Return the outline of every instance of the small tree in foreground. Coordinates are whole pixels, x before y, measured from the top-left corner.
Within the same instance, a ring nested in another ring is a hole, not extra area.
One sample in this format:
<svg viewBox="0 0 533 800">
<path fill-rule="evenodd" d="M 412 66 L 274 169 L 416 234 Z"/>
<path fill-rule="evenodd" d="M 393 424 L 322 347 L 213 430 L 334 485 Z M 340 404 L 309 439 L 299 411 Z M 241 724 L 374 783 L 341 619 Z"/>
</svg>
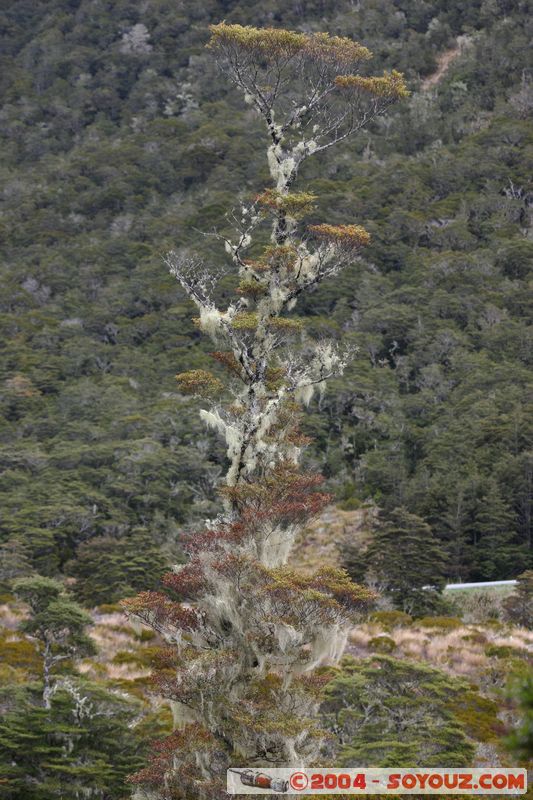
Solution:
<svg viewBox="0 0 533 800">
<path fill-rule="evenodd" d="M 56 683 L 49 708 L 44 708 L 40 702 L 41 684 L 10 685 L 0 688 L 0 800 L 79 800 L 84 797 L 96 800 L 125 800 L 124 778 L 141 765 L 145 754 L 145 739 L 148 725 L 143 718 L 142 704 L 130 696 L 72 676 L 63 676 Z"/>
<path fill-rule="evenodd" d="M 168 642 L 154 677 L 160 693 L 173 701 L 181 715 L 181 727 L 158 747 L 149 767 L 134 777 L 139 797 L 212 798 L 224 796 L 225 769 L 229 764 L 292 765 L 316 762 L 325 735 L 316 722 L 323 677 L 317 667 L 335 662 L 343 651 L 349 625 L 372 597 L 369 591 L 352 583 L 344 571 L 327 568 L 305 577 L 285 565 L 298 528 L 331 499 L 319 490 L 320 477 L 298 471 L 299 453 L 307 441 L 298 428 L 299 409 L 331 375 L 341 373 L 350 355 L 328 340 L 310 344 L 302 337 L 302 321 L 288 316 L 300 295 L 352 262 L 370 239 L 361 225 L 324 223 L 304 226 L 299 221 L 312 209 L 316 196 L 293 190 L 303 161 L 346 139 L 407 94 L 401 74 L 394 72 L 371 78 L 358 73 L 371 54 L 369 50 L 351 39 L 223 24 L 213 26 L 210 47 L 226 74 L 243 91 L 245 100 L 264 119 L 269 139 L 267 154 L 272 184 L 233 213 L 236 235 L 218 234 L 236 271 L 236 300 L 220 309 L 212 296 L 217 277 L 196 258 L 174 251 L 166 257 L 169 268 L 198 308 L 197 324 L 215 343 L 214 359 L 227 370 L 229 402 L 222 402 L 223 382 L 205 370 L 193 370 L 176 376 L 181 390 L 204 398 L 210 404 L 200 415 L 226 439 L 229 467 L 222 493 L 225 512 L 188 540 L 189 563 L 164 576 L 165 593 L 147 592 L 125 602 L 127 610 L 159 631 Z"/>
<path fill-rule="evenodd" d="M 43 665 L 43 704 L 46 710 L 51 707 L 51 698 L 54 690 L 53 679 L 54 669 L 65 660 L 89 655 L 95 652 L 94 642 L 85 632 L 85 628 L 92 623 L 92 619 L 81 607 L 65 596 L 62 584 L 48 577 L 38 576 L 22 579 L 15 584 L 14 591 L 17 597 L 29 605 L 29 616 L 21 626 L 21 630 L 37 642 Z"/>
</svg>

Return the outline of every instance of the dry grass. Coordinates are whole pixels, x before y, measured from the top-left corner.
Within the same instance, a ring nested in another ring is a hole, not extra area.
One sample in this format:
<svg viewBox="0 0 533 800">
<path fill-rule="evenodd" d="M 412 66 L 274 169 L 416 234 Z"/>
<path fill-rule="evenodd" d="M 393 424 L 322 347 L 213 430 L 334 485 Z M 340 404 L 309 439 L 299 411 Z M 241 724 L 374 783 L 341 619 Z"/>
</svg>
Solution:
<svg viewBox="0 0 533 800">
<path fill-rule="evenodd" d="M 101 613 L 96 609 L 92 614 L 95 624 L 107 627 L 108 628 L 123 628 L 124 626 L 131 627 L 131 626 L 126 616 L 123 612 Z"/>
<path fill-rule="evenodd" d="M 88 676 L 95 678 L 126 681 L 133 681 L 150 676 L 151 669 L 140 666 L 134 662 L 117 664 L 112 662 L 118 652 L 140 653 L 145 647 L 157 645 L 157 641 L 141 642 L 138 636 L 145 626 L 130 623 L 125 615 L 119 611 L 105 614 L 100 613 L 96 610 L 92 614 L 95 624 L 89 629 L 89 633 L 96 645 L 99 653 L 92 659 L 81 661 L 78 665 L 79 670 Z"/>
<path fill-rule="evenodd" d="M 352 541 L 364 541 L 368 536 L 371 522 L 376 510 L 364 508 L 355 510 L 344 511 L 334 506 L 329 506 L 317 519 L 312 521 L 298 536 L 290 557 L 290 564 L 307 574 L 323 566 L 332 566 L 338 568 L 341 564 L 338 547 L 346 538 Z"/>
<path fill-rule="evenodd" d="M 397 657 L 426 662 L 457 676 L 464 677 L 480 683 L 485 682 L 485 673 L 490 673 L 495 659 L 485 653 L 487 646 L 508 647 L 522 654 L 530 653 L 533 659 L 533 633 L 521 628 L 512 628 L 501 630 L 495 630 L 481 626 L 463 625 L 451 631 L 440 631 L 433 629 L 416 627 L 416 623 L 408 627 L 398 627 L 386 632 L 396 645 L 393 655 Z M 365 657 L 374 652 L 371 642 L 386 631 L 373 623 L 367 623 L 351 630 L 347 652 L 360 657 Z"/>
<path fill-rule="evenodd" d="M 129 664 L 110 664 L 106 666 L 108 678 L 115 680 L 127 680 L 131 681 L 140 679 L 141 678 L 146 678 L 151 674 L 151 670 L 147 668 L 144 668 Z"/>
<path fill-rule="evenodd" d="M 135 663 L 114 664 L 112 661 L 118 652 L 140 653 L 145 647 L 157 645 L 157 640 L 141 642 L 140 635 L 145 626 L 130 623 L 123 612 L 102 613 L 96 609 L 91 613 L 94 623 L 87 631 L 97 646 L 97 653 L 93 658 L 80 660 L 76 666 L 80 673 L 96 680 L 108 679 L 126 681 L 134 681 L 145 678 L 150 674 L 150 669 Z M 5 642 L 26 641 L 26 637 L 16 632 L 26 615 L 25 606 L 17 602 L 0 604 L 0 630 L 4 630 Z"/>
<path fill-rule="evenodd" d="M 495 634 L 491 640 L 492 643 L 498 646 L 507 646 L 528 651 L 533 655 L 533 632 L 526 629 L 517 627 L 512 629 L 512 631 L 509 635 L 502 636 Z"/>
<path fill-rule="evenodd" d="M 2 604 L 0 607 L 0 626 L 12 630 L 17 629 L 26 615 L 19 604 Z"/>
<path fill-rule="evenodd" d="M 101 624 L 90 627 L 89 634 L 94 641 L 98 649 L 100 660 L 111 660 L 119 650 L 135 650 L 138 646 L 132 634 L 107 627 Z"/>
</svg>

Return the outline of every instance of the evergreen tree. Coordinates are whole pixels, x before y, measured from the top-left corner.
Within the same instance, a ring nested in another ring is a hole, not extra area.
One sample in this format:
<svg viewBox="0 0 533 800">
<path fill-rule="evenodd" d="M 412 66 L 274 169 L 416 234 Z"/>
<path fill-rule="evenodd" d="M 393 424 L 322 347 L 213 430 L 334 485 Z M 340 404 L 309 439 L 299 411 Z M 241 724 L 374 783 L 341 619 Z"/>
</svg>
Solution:
<svg viewBox="0 0 533 800">
<path fill-rule="evenodd" d="M 53 672 L 56 666 L 65 660 L 92 654 L 95 650 L 94 642 L 85 634 L 85 629 L 92 621 L 90 616 L 65 595 L 62 584 L 49 578 L 38 576 L 19 580 L 14 586 L 14 591 L 17 597 L 29 605 L 29 617 L 21 624 L 21 631 L 37 641 L 43 665 L 43 692 L 42 696 L 44 708 L 49 710 L 53 691 Z"/>
<path fill-rule="evenodd" d="M 188 541 L 189 563 L 164 577 L 169 594 L 148 592 L 124 603 L 129 613 L 155 627 L 171 644 L 156 675 L 161 692 L 183 710 L 183 727 L 160 746 L 150 766 L 133 780 L 156 797 L 209 798 L 223 794 L 225 766 L 235 762 L 289 764 L 315 761 L 322 737 L 316 718 L 322 677 L 314 670 L 322 664 L 336 661 L 342 652 L 351 622 L 372 597 L 370 591 L 351 583 L 345 571 L 325 568 L 308 577 L 285 566 L 299 526 L 326 505 L 330 497 L 316 490 L 321 478 L 298 471 L 299 453 L 307 441 L 298 428 L 300 402 L 308 403 L 330 376 L 341 373 L 351 354 L 327 339 L 311 346 L 302 339 L 302 321 L 287 316 L 301 296 L 351 263 L 369 242 L 369 233 L 361 225 L 321 223 L 302 226 L 300 220 L 312 211 L 317 196 L 293 189 L 303 163 L 347 138 L 407 94 L 401 73 L 394 71 L 375 78 L 361 75 L 361 65 L 371 57 L 369 49 L 347 38 L 223 24 L 212 26 L 210 47 L 224 71 L 243 93 L 246 103 L 264 120 L 269 141 L 267 155 L 272 185 L 233 212 L 236 234 L 217 233 L 234 268 L 236 301 L 221 309 L 214 298 L 218 279 L 199 259 L 182 251 L 169 253 L 167 264 L 198 309 L 197 326 L 215 342 L 214 359 L 228 372 L 231 402 L 222 400 L 224 385 L 216 374 L 196 368 L 177 375 L 180 390 L 204 398 L 210 406 L 200 412 L 205 422 L 225 438 L 229 467 L 222 491 L 225 512 Z"/>
<path fill-rule="evenodd" d="M 413 615 L 420 615 L 437 611 L 441 603 L 440 595 L 445 583 L 446 559 L 442 548 L 429 526 L 419 517 L 408 512 L 403 508 L 397 508 L 389 512 L 382 512 L 373 528 L 372 537 L 367 547 L 361 553 L 349 542 L 345 544 L 343 554 L 344 563 L 352 576 L 360 580 L 364 578 L 377 586 L 380 592 L 387 596 L 396 608 Z"/>
<path fill-rule="evenodd" d="M 128 536 L 118 539 L 110 537 L 95 537 L 79 547 L 75 558 L 66 567 L 66 572 L 76 579 L 72 591 L 77 600 L 85 606 L 90 607 L 103 603 L 112 603 L 143 590 L 153 589 L 158 585 L 161 574 L 165 566 L 165 559 L 160 549 L 154 541 L 151 533 L 142 529 L 136 529 Z"/>
<path fill-rule="evenodd" d="M 145 747 L 144 741 L 151 728 L 142 724 L 141 702 L 77 678 L 63 677 L 57 682 L 46 709 L 39 701 L 43 687 L 36 685 L 4 687 L 0 694 L 0 800 L 76 800 L 86 796 L 101 800 L 126 800 L 129 794 L 125 785 L 126 776 L 141 765 Z"/>
<path fill-rule="evenodd" d="M 530 763 L 533 758 L 533 676 L 530 674 L 515 685 L 513 693 L 513 699 L 518 706 L 520 718 L 514 730 L 507 740 L 508 746 L 517 756 L 525 761 Z"/>
<path fill-rule="evenodd" d="M 31 574 L 33 570 L 31 565 L 29 549 L 27 544 L 17 539 L 11 539 L 0 545 L 0 589 L 7 590 L 11 588 L 14 581 L 22 577 Z"/>
<path fill-rule="evenodd" d="M 492 481 L 480 500 L 473 524 L 470 561 L 472 565 L 471 575 L 473 580 L 495 580 L 502 576 L 513 578 L 521 568 L 527 565 L 528 556 L 525 548 L 517 545 L 515 536 L 516 524 L 516 516 L 502 497 L 496 481 Z"/>
</svg>

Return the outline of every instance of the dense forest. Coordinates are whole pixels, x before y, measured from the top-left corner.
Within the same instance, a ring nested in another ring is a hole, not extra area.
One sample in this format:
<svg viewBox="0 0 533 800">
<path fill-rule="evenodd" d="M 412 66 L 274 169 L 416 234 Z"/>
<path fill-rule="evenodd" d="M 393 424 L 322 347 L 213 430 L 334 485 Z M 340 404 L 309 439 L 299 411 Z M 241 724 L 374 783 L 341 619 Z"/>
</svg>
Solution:
<svg viewBox="0 0 533 800">
<path fill-rule="evenodd" d="M 310 333 L 350 340 L 360 349 L 351 367 L 312 408 L 305 427 L 315 439 L 311 457 L 346 508 L 370 501 L 388 509 L 401 505 L 426 520 L 447 551 L 449 579 L 512 579 L 530 565 L 532 463 L 527 451 L 531 430 L 526 397 L 531 344 L 527 281 L 533 253 L 530 224 L 532 158 L 530 116 L 533 96 L 528 60 L 531 20 L 526 2 L 397 2 L 191 3 L 9 2 L 2 11 L 2 337 L 2 540 L 12 562 L 27 562 L 43 574 L 84 576 L 119 562 L 126 570 L 102 579 L 106 591 L 142 588 L 161 572 L 155 547 L 166 560 L 179 558 L 179 529 L 217 508 L 216 484 L 226 458 L 221 443 L 201 426 L 193 401 L 178 394 L 174 374 L 210 361 L 186 301 L 161 261 L 169 247 L 188 246 L 221 260 L 207 232 L 224 226 L 224 215 L 241 199 L 266 184 L 266 162 L 258 157 L 259 122 L 220 78 L 204 49 L 209 22 L 225 17 L 235 22 L 329 30 L 363 40 L 374 52 L 373 69 L 396 68 L 404 71 L 413 96 L 356 139 L 314 176 L 312 162 L 303 175 L 335 222 L 365 223 L 374 243 L 342 277 L 316 291 L 299 309 Z M 437 83 L 439 65 L 443 52 L 450 62 Z M 153 571 L 135 564 L 143 551 Z"/>
<path fill-rule="evenodd" d="M 381 585 L 410 600 L 378 611 L 353 639 L 342 671 L 328 690 L 323 719 L 345 731 L 339 764 L 464 764 L 493 762 L 512 716 L 504 687 L 511 671 L 526 713 L 531 713 L 531 681 L 526 668 L 527 634 L 505 641 L 501 619 L 531 628 L 532 522 L 531 295 L 533 176 L 533 76 L 529 52 L 533 31 L 533 10 L 528 0 L 269 0 L 260 3 L 229 0 L 115 0 L 7 0 L 0 9 L 1 272 L 0 481 L 0 590 L 4 593 L 1 677 L 8 687 L 1 696 L 0 754 L 20 762 L 0 770 L 1 800 L 49 800 L 76 774 L 74 789 L 103 800 L 128 797 L 122 780 L 144 763 L 149 740 L 172 729 L 171 714 L 146 695 L 148 670 L 156 651 L 151 630 L 127 627 L 113 603 L 156 586 L 167 565 L 185 560 L 181 536 L 221 508 L 217 487 L 227 465 L 225 444 L 198 417 L 198 401 L 182 394 L 174 376 L 188 369 L 223 370 L 209 355 L 213 348 L 194 323 L 195 310 L 162 261 L 167 250 L 187 248 L 203 256 L 221 275 L 217 291 L 222 304 L 234 295 L 236 281 L 212 232 L 225 230 L 231 210 L 254 196 L 269 183 L 260 120 L 218 72 L 206 48 L 211 23 L 282 27 L 354 38 L 373 50 L 372 73 L 402 71 L 411 94 L 334 153 L 302 167 L 302 182 L 319 198 L 308 222 L 365 225 L 372 242 L 339 276 L 312 291 L 296 308 L 305 336 L 351 344 L 357 354 L 346 370 L 310 402 L 301 427 L 312 440 L 304 465 L 322 473 L 341 513 L 360 512 L 381 520 L 360 539 L 343 542 L 343 563 L 357 580 L 369 580 L 382 563 Z M 526 573 L 506 611 L 483 631 L 460 627 L 480 620 L 419 592 L 424 584 L 440 590 L 446 582 L 513 579 Z M 420 709 L 405 699 L 401 724 L 384 744 L 377 726 L 364 726 L 356 704 L 383 692 L 381 714 L 392 697 L 382 685 L 385 676 L 401 697 L 414 680 L 425 686 L 420 703 L 429 710 L 417 734 L 403 741 L 402 724 Z M 53 640 L 61 662 L 51 705 L 58 742 L 49 738 L 50 717 L 40 705 L 42 664 L 29 641 L 62 626 L 69 636 Z M 531 721 L 509 745 L 524 757 L 531 754 Z M 59 743 L 75 725 L 80 733 L 67 761 Z M 346 692 L 352 699 L 357 724 L 341 715 Z M 81 684 L 71 681 L 73 659 L 83 660 Z M 474 655 L 464 668 L 453 655 L 467 646 Z M 43 752 L 47 767 L 36 769 L 34 752 Z M 402 530 L 415 549 L 397 547 Z M 100 657 L 84 633 L 91 624 Z M 104 739 L 110 746 L 105 760 L 98 749 Z M 426 621 L 413 632 L 413 616 Z"/>
</svg>

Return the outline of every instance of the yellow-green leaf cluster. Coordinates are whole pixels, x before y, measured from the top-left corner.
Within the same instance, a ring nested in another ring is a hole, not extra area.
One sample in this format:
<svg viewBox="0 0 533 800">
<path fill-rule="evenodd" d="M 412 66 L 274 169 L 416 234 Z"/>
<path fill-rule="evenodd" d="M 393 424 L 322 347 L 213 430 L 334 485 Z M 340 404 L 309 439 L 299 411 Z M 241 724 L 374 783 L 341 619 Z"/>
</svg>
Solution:
<svg viewBox="0 0 533 800">
<path fill-rule="evenodd" d="M 289 270 L 292 269 L 298 257 L 298 254 L 294 246 L 285 244 L 286 245 L 268 245 L 264 250 L 262 255 L 257 260 L 248 260 L 245 262 L 246 266 L 259 273 L 266 272 L 270 270 L 285 269 Z"/>
<path fill-rule="evenodd" d="M 236 292 L 241 295 L 244 295 L 252 298 L 255 300 L 266 293 L 267 287 L 262 283 L 257 280 L 241 280 L 236 288 Z"/>
<path fill-rule="evenodd" d="M 287 333 L 300 331 L 303 327 L 303 321 L 299 319 L 291 318 L 277 317 L 273 317 L 270 321 L 270 327 L 276 330 L 287 332 Z"/>
<path fill-rule="evenodd" d="M 276 391 L 283 386 L 286 375 L 285 369 L 281 367 L 268 367 L 266 371 L 266 386 L 269 391 Z"/>
<path fill-rule="evenodd" d="M 223 389 L 223 383 L 211 373 L 200 369 L 183 372 L 176 375 L 176 379 L 180 389 L 185 394 L 197 395 L 204 397 L 209 397 L 221 393 Z"/>
<path fill-rule="evenodd" d="M 317 195 L 306 192 L 302 192 L 283 194 L 273 189 L 266 189 L 264 192 L 257 196 L 256 201 L 261 205 L 276 211 L 281 211 L 294 218 L 299 218 L 312 210 L 317 199 Z"/>
<path fill-rule="evenodd" d="M 325 224 L 309 225 L 309 231 L 314 235 L 320 239 L 334 243 L 346 249 L 355 249 L 370 244 L 370 235 L 366 229 L 358 225 L 333 225 Z"/>
<path fill-rule="evenodd" d="M 331 36 L 327 33 L 315 33 L 309 36 L 306 50 L 310 55 L 318 60 L 331 60 L 335 62 L 350 63 L 371 59 L 372 53 L 369 49 L 358 42 L 346 37 Z"/>
<path fill-rule="evenodd" d="M 266 28 L 259 29 L 251 26 L 244 26 L 237 24 L 227 24 L 224 22 L 210 26 L 211 38 L 208 47 L 213 48 L 230 45 L 237 46 L 242 50 L 253 51 L 263 51 L 266 56 L 294 55 L 300 52 L 305 48 L 308 38 L 306 34 L 289 31 L 284 29 Z"/>
<path fill-rule="evenodd" d="M 405 84 L 403 74 L 393 69 L 391 72 L 384 72 L 382 76 L 365 77 L 358 75 L 348 75 L 338 76 L 335 80 L 336 86 L 342 89 L 348 89 L 357 90 L 377 97 L 395 100 L 408 97 L 410 93 Z"/>
<path fill-rule="evenodd" d="M 208 47 L 215 49 L 237 48 L 244 52 L 259 53 L 270 60 L 282 57 L 301 55 L 311 60 L 342 64 L 347 64 L 369 59 L 372 54 L 366 47 L 347 37 L 330 36 L 326 33 L 318 33 L 308 34 L 291 31 L 280 28 L 258 28 L 224 22 L 210 26 L 211 38 Z"/>
<path fill-rule="evenodd" d="M 269 245 L 264 249 L 263 258 L 264 268 L 283 268 L 290 269 L 297 258 L 297 252 L 294 246 L 290 245 Z"/>
<path fill-rule="evenodd" d="M 237 330 L 255 330 L 258 325 L 258 315 L 251 312 L 243 312 L 235 315 L 231 322 L 232 327 Z"/>
</svg>

